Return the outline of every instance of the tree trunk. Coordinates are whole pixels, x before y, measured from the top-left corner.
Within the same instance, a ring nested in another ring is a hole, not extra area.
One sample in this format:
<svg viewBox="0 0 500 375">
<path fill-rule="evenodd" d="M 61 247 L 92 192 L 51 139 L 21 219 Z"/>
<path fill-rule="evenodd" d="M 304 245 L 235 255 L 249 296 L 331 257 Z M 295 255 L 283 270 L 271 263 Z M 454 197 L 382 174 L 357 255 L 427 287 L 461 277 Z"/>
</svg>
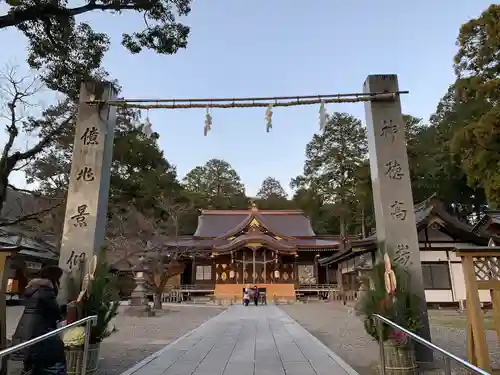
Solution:
<svg viewBox="0 0 500 375">
<path fill-rule="evenodd" d="M 2 211 L 4 204 L 7 198 L 8 184 L 8 178 L 3 178 L 2 174 L 4 174 L 0 171 L 1 182 L 0 183 L 0 212 Z"/>
<path fill-rule="evenodd" d="M 6 317 L 7 316 L 6 305 L 6 297 L 5 293 L 7 284 L 8 277 L 8 273 L 6 268 L 6 264 L 8 253 L 0 254 L 0 263 L 3 263 L 3 268 L 0 277 L 1 286 L 0 287 L 0 349 L 3 349 L 7 347 Z M 0 375 L 7 375 L 8 371 L 8 360 L 7 362 L 8 357 L 4 356 L 1 361 Z"/>
<path fill-rule="evenodd" d="M 340 224 L 340 234 L 342 239 L 345 239 L 346 235 L 346 221 L 343 213 L 342 213 L 339 218 Z"/>
<path fill-rule="evenodd" d="M 153 309 L 158 310 L 162 310 L 162 293 L 157 291 L 156 291 L 154 295 L 154 302 Z"/>
<path fill-rule="evenodd" d="M 366 225 L 365 210 L 363 207 L 361 210 L 361 218 L 362 234 L 362 238 L 366 238 Z"/>
</svg>

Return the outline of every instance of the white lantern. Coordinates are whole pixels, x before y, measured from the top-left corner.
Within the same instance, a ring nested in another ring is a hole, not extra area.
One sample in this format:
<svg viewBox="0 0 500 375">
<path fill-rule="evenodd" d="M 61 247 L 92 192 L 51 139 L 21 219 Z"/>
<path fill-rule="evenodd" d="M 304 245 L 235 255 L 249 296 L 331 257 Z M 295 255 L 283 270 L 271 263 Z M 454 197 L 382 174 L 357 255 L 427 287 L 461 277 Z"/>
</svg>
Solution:
<svg viewBox="0 0 500 375">
<path fill-rule="evenodd" d="M 274 272 L 274 276 L 277 280 L 278 278 L 279 280 L 280 274 L 279 270 L 275 270 Z"/>
</svg>

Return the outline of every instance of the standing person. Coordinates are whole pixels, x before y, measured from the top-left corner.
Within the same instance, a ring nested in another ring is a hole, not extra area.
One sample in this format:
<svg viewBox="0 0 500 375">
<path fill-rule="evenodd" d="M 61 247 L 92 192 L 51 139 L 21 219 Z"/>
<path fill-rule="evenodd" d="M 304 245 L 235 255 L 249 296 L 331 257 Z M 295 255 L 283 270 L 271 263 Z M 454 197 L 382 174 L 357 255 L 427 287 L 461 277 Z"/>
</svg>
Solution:
<svg viewBox="0 0 500 375">
<path fill-rule="evenodd" d="M 249 304 L 250 298 L 249 294 L 249 290 L 248 287 L 246 287 L 244 293 L 243 298 L 244 306 L 248 306 Z"/>
<path fill-rule="evenodd" d="M 254 289 L 254 294 L 253 298 L 255 306 L 258 306 L 259 296 L 260 296 L 259 289 L 256 285 L 252 288 Z"/>
<path fill-rule="evenodd" d="M 255 296 L 255 291 L 254 287 L 250 287 L 248 290 L 249 291 L 248 295 L 249 293 L 249 302 L 254 300 Z"/>
<path fill-rule="evenodd" d="M 40 277 L 34 279 L 29 282 L 24 292 L 25 302 L 25 308 L 13 338 L 23 342 L 55 330 L 59 321 L 62 319 L 60 307 L 56 300 L 58 292 L 60 280 L 63 272 L 62 269 L 56 266 L 45 266 L 40 273 Z M 67 375 L 64 345 L 60 335 L 56 335 L 25 349 L 23 359 L 25 372 L 34 375 Z"/>
</svg>

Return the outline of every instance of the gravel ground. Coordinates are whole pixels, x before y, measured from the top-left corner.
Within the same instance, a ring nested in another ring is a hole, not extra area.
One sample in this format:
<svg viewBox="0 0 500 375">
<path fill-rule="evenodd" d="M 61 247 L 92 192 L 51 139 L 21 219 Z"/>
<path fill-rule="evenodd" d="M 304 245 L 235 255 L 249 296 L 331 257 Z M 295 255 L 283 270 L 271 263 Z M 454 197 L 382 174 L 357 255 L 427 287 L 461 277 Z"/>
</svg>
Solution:
<svg viewBox="0 0 500 375">
<path fill-rule="evenodd" d="M 279 306 L 289 315 L 343 359 L 362 375 L 372 375 L 374 371 L 374 364 L 379 362 L 379 346 L 365 332 L 360 318 L 353 314 L 352 310 L 337 303 L 318 303 L 287 305 Z M 439 311 L 431 311 L 431 334 L 433 343 L 462 358 L 466 358 L 466 334 L 464 329 L 443 327 L 432 323 L 432 316 L 448 313 Z M 500 364 L 500 349 L 495 332 L 489 331 L 486 335 L 493 366 L 498 368 Z M 441 355 L 435 355 L 436 366 L 442 368 Z"/>
<path fill-rule="evenodd" d="M 210 318 L 222 312 L 222 308 L 207 306 L 176 305 L 163 308 L 167 311 L 160 316 L 148 318 L 138 318 L 119 315 L 114 322 L 118 331 L 103 341 L 101 346 L 99 370 L 99 375 L 118 375 L 179 337 L 195 328 Z"/>
<path fill-rule="evenodd" d="M 103 341 L 101 345 L 99 369 L 99 375 L 118 375 L 184 334 L 195 328 L 210 318 L 222 312 L 223 308 L 212 306 L 176 305 L 164 306 L 164 312 L 158 316 L 149 318 L 128 317 L 123 314 L 119 315 L 115 318 L 114 323 L 118 331 Z M 10 335 L 13 333 L 22 312 L 22 308 L 13 307 L 8 310 L 7 328 Z M 18 373 L 18 365 L 14 362 L 9 367 L 11 375 Z"/>
</svg>

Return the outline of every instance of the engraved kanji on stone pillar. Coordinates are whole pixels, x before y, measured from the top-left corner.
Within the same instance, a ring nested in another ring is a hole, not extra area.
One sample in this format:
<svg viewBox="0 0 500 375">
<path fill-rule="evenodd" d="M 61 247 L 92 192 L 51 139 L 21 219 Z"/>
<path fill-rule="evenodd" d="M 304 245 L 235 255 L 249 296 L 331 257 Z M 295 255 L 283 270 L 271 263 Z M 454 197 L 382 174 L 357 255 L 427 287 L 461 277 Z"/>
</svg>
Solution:
<svg viewBox="0 0 500 375">
<path fill-rule="evenodd" d="M 415 216 L 413 208 L 413 201 L 405 136 L 405 128 L 403 120 L 400 98 L 398 94 L 393 99 L 375 99 L 365 103 L 365 107 L 371 172 L 376 220 L 376 228 L 377 240 L 385 245 L 392 253 L 391 258 L 406 268 L 411 275 L 412 289 L 420 296 L 423 328 L 418 333 L 426 339 L 430 341 L 430 332 L 425 297 Z M 364 84 L 364 93 L 399 92 L 397 75 L 369 75 Z M 423 362 L 432 362 L 432 352 L 420 345 L 417 359 Z"/>
<path fill-rule="evenodd" d="M 75 136 L 71 169 L 66 206 L 64 226 L 60 254 L 59 265 L 66 273 L 78 265 L 80 261 L 89 259 L 100 250 L 103 242 L 106 225 L 107 210 L 111 163 L 112 159 L 114 132 L 116 120 L 116 107 L 109 106 L 106 101 L 116 99 L 116 92 L 112 84 L 107 82 L 84 82 L 81 86 L 78 112 L 75 129 Z M 88 103 L 93 100 L 102 101 L 98 104 Z M 61 294 L 61 301 L 65 300 L 66 296 Z M 62 282 L 63 292 L 65 286 Z"/>
</svg>

